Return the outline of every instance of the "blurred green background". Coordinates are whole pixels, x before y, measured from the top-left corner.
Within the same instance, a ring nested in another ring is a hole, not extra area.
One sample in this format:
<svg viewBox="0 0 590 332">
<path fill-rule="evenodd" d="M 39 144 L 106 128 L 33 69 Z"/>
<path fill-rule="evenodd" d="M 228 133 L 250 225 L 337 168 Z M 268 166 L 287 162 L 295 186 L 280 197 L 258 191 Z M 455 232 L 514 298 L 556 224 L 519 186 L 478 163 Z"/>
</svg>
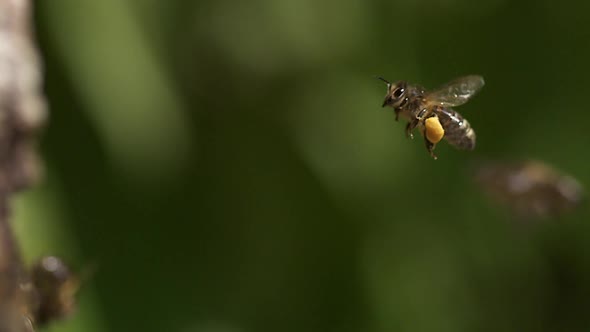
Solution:
<svg viewBox="0 0 590 332">
<path fill-rule="evenodd" d="M 590 211 L 585 207 L 560 219 L 526 226 L 514 224 L 505 211 L 490 205 L 473 185 L 466 168 L 475 158 L 537 158 L 569 172 L 586 185 L 590 182 L 588 169 L 590 64 L 590 1 L 437 0 L 375 1 L 298 0 L 102 1 L 53 0 L 36 2 L 35 23 L 46 71 L 46 90 L 52 114 L 39 146 L 45 163 L 45 181 L 16 201 L 16 227 L 28 261 L 47 253 L 58 254 L 81 270 L 97 267 L 81 291 L 79 312 L 69 320 L 52 325 L 50 331 L 167 331 L 190 332 L 319 331 L 412 332 L 507 331 L 590 331 Z M 392 81 L 403 79 L 431 88 L 465 74 L 481 74 L 487 85 L 472 101 L 458 109 L 473 124 L 479 139 L 475 152 L 458 151 L 444 143 L 437 146 L 438 161 L 429 158 L 421 139 L 407 140 L 391 109 L 380 108 L 386 87 L 372 76 L 381 75 Z"/>
</svg>

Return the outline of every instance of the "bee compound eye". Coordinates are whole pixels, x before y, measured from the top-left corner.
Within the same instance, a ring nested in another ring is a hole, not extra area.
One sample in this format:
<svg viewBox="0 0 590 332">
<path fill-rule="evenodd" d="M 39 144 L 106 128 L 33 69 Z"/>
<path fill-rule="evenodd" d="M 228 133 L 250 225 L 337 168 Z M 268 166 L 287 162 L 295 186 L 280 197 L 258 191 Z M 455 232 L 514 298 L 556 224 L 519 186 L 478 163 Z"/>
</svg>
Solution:
<svg viewBox="0 0 590 332">
<path fill-rule="evenodd" d="M 403 94 L 405 90 L 403 87 L 399 87 L 395 89 L 392 95 L 393 97 L 397 99 L 401 97 Z"/>
</svg>

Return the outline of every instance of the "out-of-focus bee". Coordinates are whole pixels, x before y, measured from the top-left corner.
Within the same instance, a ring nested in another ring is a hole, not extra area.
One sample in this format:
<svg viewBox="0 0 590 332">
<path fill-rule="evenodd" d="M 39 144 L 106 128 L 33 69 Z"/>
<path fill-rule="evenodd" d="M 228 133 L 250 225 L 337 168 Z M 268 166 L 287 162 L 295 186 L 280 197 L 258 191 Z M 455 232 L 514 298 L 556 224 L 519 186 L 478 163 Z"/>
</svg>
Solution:
<svg viewBox="0 0 590 332">
<path fill-rule="evenodd" d="M 481 163 L 475 170 L 475 181 L 489 198 L 495 202 L 507 206 L 514 215 L 521 219 L 539 219 L 558 216 L 570 211 L 579 205 L 584 196 L 582 187 L 578 181 L 572 177 L 556 170 L 547 164 L 537 161 L 527 160 L 529 161 L 503 162 L 489 162 Z"/>
<path fill-rule="evenodd" d="M 80 283 L 79 277 L 72 273 L 66 264 L 60 259 L 54 256 L 45 256 L 32 266 L 30 273 L 34 294 L 38 302 L 34 309 L 33 313 L 34 321 L 37 325 L 42 326 L 52 321 L 62 319 L 68 317 L 75 311 L 76 305 L 76 295 L 78 291 Z"/>
<path fill-rule="evenodd" d="M 484 86 L 484 79 L 480 76 L 472 75 L 456 79 L 432 91 L 426 91 L 423 87 L 416 85 L 410 85 L 403 81 L 392 83 L 380 77 L 377 78 L 387 83 L 388 91 L 382 106 L 390 106 L 394 108 L 397 122 L 400 116 L 408 121 L 406 128 L 406 136 L 413 138 L 412 132 L 417 126 L 424 137 L 427 150 L 433 158 L 438 159 L 433 151 L 437 143 L 444 138 L 452 145 L 459 149 L 466 150 L 473 150 L 475 146 L 476 136 L 469 123 L 457 112 L 450 108 L 464 104 L 478 91 Z"/>
<path fill-rule="evenodd" d="M 0 222 L 0 332 L 34 332 L 36 328 L 46 326 L 49 322 L 67 317 L 75 310 L 75 296 L 78 290 L 79 280 L 60 259 L 50 256 L 42 258 L 29 269 L 23 266 L 18 251 L 14 246 L 15 244 L 5 222 Z"/>
</svg>

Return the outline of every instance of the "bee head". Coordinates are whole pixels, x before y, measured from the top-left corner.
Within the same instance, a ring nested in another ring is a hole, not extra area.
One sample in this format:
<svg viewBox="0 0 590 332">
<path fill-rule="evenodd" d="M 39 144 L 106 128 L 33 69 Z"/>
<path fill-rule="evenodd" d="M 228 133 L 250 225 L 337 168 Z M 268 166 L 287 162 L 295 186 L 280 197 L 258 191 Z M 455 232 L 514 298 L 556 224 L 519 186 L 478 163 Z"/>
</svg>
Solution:
<svg viewBox="0 0 590 332">
<path fill-rule="evenodd" d="M 400 81 L 393 84 L 381 77 L 377 78 L 379 79 L 387 84 L 387 93 L 384 101 L 381 107 L 390 106 L 396 109 L 402 107 L 407 103 L 406 90 L 407 85 L 405 81 Z"/>
</svg>

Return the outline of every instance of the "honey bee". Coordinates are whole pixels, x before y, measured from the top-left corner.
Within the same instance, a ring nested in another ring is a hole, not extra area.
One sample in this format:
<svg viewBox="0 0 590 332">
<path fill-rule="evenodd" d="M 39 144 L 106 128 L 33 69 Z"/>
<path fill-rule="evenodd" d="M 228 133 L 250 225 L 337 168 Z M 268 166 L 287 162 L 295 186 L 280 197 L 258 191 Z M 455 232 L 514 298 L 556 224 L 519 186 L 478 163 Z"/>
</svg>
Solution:
<svg viewBox="0 0 590 332">
<path fill-rule="evenodd" d="M 69 268 L 60 258 L 53 256 L 44 256 L 30 268 L 30 276 L 32 284 L 32 288 L 35 292 L 37 302 L 32 313 L 33 320 L 39 326 L 45 326 L 49 322 L 65 318 L 69 316 L 75 311 L 76 305 L 76 297 L 80 284 L 80 280 L 78 276 L 71 272 Z"/>
<path fill-rule="evenodd" d="M 560 216 L 572 211 L 582 203 L 585 197 L 583 187 L 575 178 L 556 169 L 546 163 L 534 160 L 524 160 L 520 161 L 493 161 L 481 162 L 476 166 L 474 176 L 475 182 L 491 201 L 504 206 L 516 217 L 521 220 L 541 219 Z"/>
<path fill-rule="evenodd" d="M 29 268 L 23 265 L 18 252 L 12 248 L 11 235 L 3 229 L 0 220 L 0 332 L 33 332 L 45 326 L 54 321 L 70 316 L 75 309 L 76 305 L 75 296 L 78 290 L 79 279 L 60 259 L 53 256 L 45 256 Z"/>
<path fill-rule="evenodd" d="M 485 85 L 482 76 L 471 75 L 456 79 L 432 91 L 426 91 L 423 87 L 416 85 L 410 85 L 403 81 L 392 83 L 381 77 L 377 77 L 387 84 L 387 93 L 382 106 L 390 106 L 394 108 L 396 122 L 400 116 L 408 121 L 405 131 L 407 137 L 413 138 L 412 131 L 417 127 L 424 138 L 426 147 L 430 155 L 435 159 L 437 158 L 433 151 L 437 143 L 444 138 L 453 146 L 462 150 L 473 150 L 475 146 L 476 136 L 468 121 L 463 118 L 458 112 L 454 111 L 451 107 L 459 106 L 465 103 Z"/>
</svg>

